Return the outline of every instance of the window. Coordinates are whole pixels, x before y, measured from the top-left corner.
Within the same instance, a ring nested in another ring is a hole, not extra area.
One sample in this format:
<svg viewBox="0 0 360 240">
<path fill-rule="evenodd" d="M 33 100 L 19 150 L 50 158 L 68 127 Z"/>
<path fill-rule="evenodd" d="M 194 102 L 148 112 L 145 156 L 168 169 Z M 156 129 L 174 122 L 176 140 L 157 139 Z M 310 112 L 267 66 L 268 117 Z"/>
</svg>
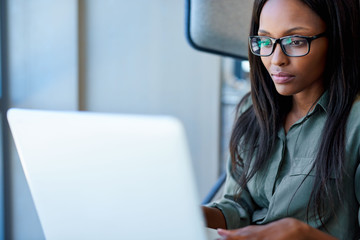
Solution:
<svg viewBox="0 0 360 240">
<path fill-rule="evenodd" d="M 246 93 L 250 91 L 249 70 L 249 62 L 246 60 L 235 60 L 231 58 L 222 58 L 222 77 L 221 100 L 221 141 L 220 145 L 221 157 L 220 172 L 224 172 L 224 164 L 229 156 L 229 141 L 230 137 L 235 116 L 235 111 L 237 105 L 241 99 Z"/>
</svg>

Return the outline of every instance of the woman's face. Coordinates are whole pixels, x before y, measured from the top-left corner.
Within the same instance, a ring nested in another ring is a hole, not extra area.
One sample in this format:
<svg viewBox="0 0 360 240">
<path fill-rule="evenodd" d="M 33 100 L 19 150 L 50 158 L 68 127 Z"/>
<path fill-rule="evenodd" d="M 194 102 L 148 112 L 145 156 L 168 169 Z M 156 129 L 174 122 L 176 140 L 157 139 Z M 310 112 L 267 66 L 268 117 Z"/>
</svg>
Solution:
<svg viewBox="0 0 360 240">
<path fill-rule="evenodd" d="M 301 57 L 289 57 L 284 54 L 279 44 L 276 44 L 273 54 L 267 57 L 260 57 L 271 77 L 279 94 L 288 96 L 300 93 L 305 96 L 317 96 L 323 92 L 323 74 L 326 62 L 326 55 L 328 47 L 328 41 L 326 37 L 320 37 L 311 42 L 310 52 L 306 55 Z M 299 0 L 268 0 L 263 7 L 260 17 L 260 21 L 258 35 L 263 36 L 268 36 L 274 38 L 279 38 L 292 35 L 313 36 L 325 32 L 326 28 L 326 23 L 307 6 Z"/>
</svg>

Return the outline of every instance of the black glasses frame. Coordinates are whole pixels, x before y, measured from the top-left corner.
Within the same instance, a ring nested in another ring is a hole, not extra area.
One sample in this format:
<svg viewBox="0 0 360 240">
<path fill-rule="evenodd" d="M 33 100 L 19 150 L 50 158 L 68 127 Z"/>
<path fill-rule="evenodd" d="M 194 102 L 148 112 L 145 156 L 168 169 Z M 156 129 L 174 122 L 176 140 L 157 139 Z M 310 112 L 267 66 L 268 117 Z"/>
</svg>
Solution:
<svg viewBox="0 0 360 240">
<path fill-rule="evenodd" d="M 316 39 L 322 37 L 326 35 L 326 32 L 324 32 L 317 35 L 311 36 L 312 37 L 306 36 L 296 35 L 286 36 L 279 38 L 278 39 L 266 36 L 251 36 L 249 37 L 249 41 L 250 49 L 253 54 L 257 56 L 266 57 L 270 56 L 274 51 L 275 49 L 276 44 L 279 43 L 283 52 L 286 56 L 293 57 L 301 57 L 307 55 L 310 51 L 311 42 Z M 298 37 L 306 39 L 306 40 L 308 44 L 308 50 L 305 54 L 301 55 L 293 55 L 287 54 L 285 48 L 281 42 L 284 39 L 291 38 L 293 37 Z M 272 42 L 272 49 L 270 53 L 265 55 L 258 54 L 253 51 L 252 46 L 252 39 L 256 38 L 260 38 L 258 37 L 266 38 L 270 39 Z"/>
</svg>

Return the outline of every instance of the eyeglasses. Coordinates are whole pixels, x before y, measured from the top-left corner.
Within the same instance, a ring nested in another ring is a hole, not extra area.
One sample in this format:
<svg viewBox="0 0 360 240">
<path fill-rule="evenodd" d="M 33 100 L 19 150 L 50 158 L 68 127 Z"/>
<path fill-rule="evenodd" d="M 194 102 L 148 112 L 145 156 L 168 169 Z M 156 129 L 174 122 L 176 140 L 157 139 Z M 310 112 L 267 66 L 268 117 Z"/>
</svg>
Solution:
<svg viewBox="0 0 360 240">
<path fill-rule="evenodd" d="M 311 37 L 295 35 L 291 36 L 287 36 L 277 39 L 266 36 L 250 36 L 249 41 L 250 49 L 253 54 L 258 56 L 265 57 L 270 56 L 274 51 L 276 44 L 279 43 L 283 52 L 286 56 L 293 57 L 299 57 L 307 55 L 310 51 L 310 43 L 314 40 L 321 37 L 325 36 L 325 32 Z"/>
</svg>

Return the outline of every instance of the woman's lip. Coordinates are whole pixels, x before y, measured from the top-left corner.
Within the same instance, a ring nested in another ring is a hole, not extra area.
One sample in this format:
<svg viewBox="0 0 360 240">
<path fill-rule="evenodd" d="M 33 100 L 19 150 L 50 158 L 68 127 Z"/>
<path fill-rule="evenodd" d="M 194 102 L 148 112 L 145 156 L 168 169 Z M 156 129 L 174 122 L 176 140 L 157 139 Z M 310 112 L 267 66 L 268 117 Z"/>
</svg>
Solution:
<svg viewBox="0 0 360 240">
<path fill-rule="evenodd" d="M 282 84 L 287 83 L 291 81 L 295 78 L 295 76 L 287 73 L 280 72 L 278 73 L 272 73 L 271 75 L 274 82 L 278 84 Z"/>
</svg>

